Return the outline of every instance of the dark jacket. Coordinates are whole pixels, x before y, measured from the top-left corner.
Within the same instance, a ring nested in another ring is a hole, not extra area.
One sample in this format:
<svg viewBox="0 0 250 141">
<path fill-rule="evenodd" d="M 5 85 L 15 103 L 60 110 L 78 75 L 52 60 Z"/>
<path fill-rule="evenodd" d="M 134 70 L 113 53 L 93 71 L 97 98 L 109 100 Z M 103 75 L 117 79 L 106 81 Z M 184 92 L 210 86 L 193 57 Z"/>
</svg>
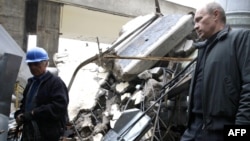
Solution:
<svg viewBox="0 0 250 141">
<path fill-rule="evenodd" d="M 203 79 L 201 91 L 202 95 L 202 106 L 204 123 L 203 124 L 203 128 L 209 130 L 222 130 L 224 127 L 224 125 L 231 124 L 250 124 L 250 30 L 236 29 L 232 29 L 227 27 L 218 33 L 216 38 L 210 43 L 206 46 L 206 41 L 202 43 L 197 44 L 198 51 L 198 55 L 197 66 L 202 65 L 203 69 L 203 73 L 202 75 Z M 188 125 L 190 125 L 190 119 L 192 118 L 191 109 L 193 99 L 192 95 L 193 95 L 194 84 L 192 81 L 190 91 L 189 118 Z M 205 57 L 205 63 L 199 63 L 199 60 L 203 54 Z M 194 82 L 196 76 L 196 72 L 192 78 Z M 203 51 L 207 48 L 206 54 L 205 51 Z"/>
<path fill-rule="evenodd" d="M 43 140 L 47 140 L 53 141 L 54 138 L 57 138 L 61 136 L 66 123 L 67 117 L 67 109 L 69 101 L 67 88 L 65 84 L 59 77 L 55 76 L 48 71 L 47 71 L 42 81 L 37 93 L 35 100 L 36 105 L 34 109 L 33 108 L 34 114 L 32 118 L 37 124 L 39 128 L 41 135 L 43 138 Z M 26 100 L 28 91 L 34 79 L 30 78 L 28 81 L 27 85 L 24 90 L 23 95 L 24 96 L 21 102 L 20 110 L 19 110 L 15 112 L 15 116 L 16 116 L 20 113 L 25 113 L 25 100 Z"/>
</svg>

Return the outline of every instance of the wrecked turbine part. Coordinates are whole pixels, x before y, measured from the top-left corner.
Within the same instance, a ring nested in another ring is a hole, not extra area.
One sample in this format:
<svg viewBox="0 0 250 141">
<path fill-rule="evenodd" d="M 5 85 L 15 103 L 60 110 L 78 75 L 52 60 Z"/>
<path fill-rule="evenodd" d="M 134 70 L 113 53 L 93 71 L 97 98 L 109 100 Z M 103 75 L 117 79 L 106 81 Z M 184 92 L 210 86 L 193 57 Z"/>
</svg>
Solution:
<svg viewBox="0 0 250 141">
<path fill-rule="evenodd" d="M 161 16 L 149 25 L 134 37 L 126 40 L 121 44 L 116 47 L 114 52 L 115 52 L 117 56 L 137 56 L 146 57 L 159 56 L 161 57 L 167 54 L 173 49 L 181 42 L 187 38 L 185 37 L 191 33 L 193 29 L 193 16 L 190 14 L 186 15 L 171 15 Z M 125 81 L 129 81 L 135 78 L 138 74 L 144 70 L 151 68 L 157 61 L 147 60 L 148 61 L 142 60 L 122 59 L 122 60 L 118 59 L 114 61 L 114 66 L 112 69 L 117 78 Z"/>
</svg>

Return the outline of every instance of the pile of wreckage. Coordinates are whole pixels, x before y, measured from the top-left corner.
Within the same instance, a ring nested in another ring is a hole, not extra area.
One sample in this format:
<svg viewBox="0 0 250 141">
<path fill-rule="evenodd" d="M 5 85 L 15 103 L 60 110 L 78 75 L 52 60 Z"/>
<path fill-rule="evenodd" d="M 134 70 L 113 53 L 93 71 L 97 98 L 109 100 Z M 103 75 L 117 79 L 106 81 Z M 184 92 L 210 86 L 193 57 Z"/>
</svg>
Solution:
<svg viewBox="0 0 250 141">
<path fill-rule="evenodd" d="M 71 119 L 68 132 L 65 133 L 68 139 L 83 141 L 108 141 L 112 140 L 123 141 L 178 141 L 185 128 L 186 122 L 186 117 L 188 93 L 191 77 L 195 64 L 196 53 L 195 49 L 192 45 L 196 38 L 193 28 L 193 14 L 181 15 L 164 15 L 156 13 L 137 17 L 124 25 L 118 38 L 107 50 L 91 57 L 79 64 L 73 74 L 68 87 L 70 91 L 78 72 L 86 65 L 93 62 L 106 70 L 107 74 L 99 84 L 99 88 L 95 95 L 95 104 L 87 108 L 74 109 L 76 113 Z"/>
<path fill-rule="evenodd" d="M 79 64 L 76 68 L 69 83 L 68 88 L 70 90 L 79 71 L 86 65 L 90 63 L 94 63 L 106 70 L 107 74 L 100 84 L 94 99 L 95 103 L 92 107 L 86 108 L 74 109 L 75 113 L 70 119 L 65 136 L 64 141 L 109 141 L 113 140 L 122 141 L 178 141 L 185 128 L 186 122 L 186 112 L 187 108 L 188 92 L 191 76 L 194 69 L 196 55 L 196 51 L 192 45 L 196 38 L 193 28 L 193 14 L 180 15 L 176 14 L 168 15 L 164 15 L 157 13 L 137 17 L 123 26 L 120 35 L 110 48 L 93 56 Z M 14 140 L 15 130 L 15 125 L 13 116 L 9 123 L 8 141 Z"/>
</svg>

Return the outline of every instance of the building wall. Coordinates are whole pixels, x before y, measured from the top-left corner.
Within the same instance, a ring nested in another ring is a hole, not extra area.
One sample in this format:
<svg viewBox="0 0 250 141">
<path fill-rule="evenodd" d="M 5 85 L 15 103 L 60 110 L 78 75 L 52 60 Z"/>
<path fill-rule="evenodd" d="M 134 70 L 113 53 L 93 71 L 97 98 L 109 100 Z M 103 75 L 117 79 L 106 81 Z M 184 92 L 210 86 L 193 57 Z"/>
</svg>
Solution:
<svg viewBox="0 0 250 141">
<path fill-rule="evenodd" d="M 25 43 L 26 45 L 25 30 L 25 1 L 27 0 L 0 0 L 0 23 L 8 32 L 17 43 L 20 47 L 24 49 Z"/>
</svg>

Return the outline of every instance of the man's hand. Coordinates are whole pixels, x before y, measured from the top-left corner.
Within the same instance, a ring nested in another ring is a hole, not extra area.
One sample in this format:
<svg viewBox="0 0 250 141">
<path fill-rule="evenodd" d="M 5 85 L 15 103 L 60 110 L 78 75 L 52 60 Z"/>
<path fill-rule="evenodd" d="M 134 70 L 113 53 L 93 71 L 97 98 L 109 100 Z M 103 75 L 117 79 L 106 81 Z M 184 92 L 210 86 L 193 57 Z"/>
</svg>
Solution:
<svg viewBox="0 0 250 141">
<path fill-rule="evenodd" d="M 15 120 L 17 121 L 15 122 L 19 125 L 22 125 L 24 121 L 23 114 L 22 113 L 18 115 Z"/>
<path fill-rule="evenodd" d="M 27 113 L 22 113 L 18 115 L 16 119 L 16 123 L 19 125 L 21 125 L 25 122 L 28 122 L 32 120 L 33 119 L 33 115 L 32 112 L 25 112 Z"/>
</svg>

